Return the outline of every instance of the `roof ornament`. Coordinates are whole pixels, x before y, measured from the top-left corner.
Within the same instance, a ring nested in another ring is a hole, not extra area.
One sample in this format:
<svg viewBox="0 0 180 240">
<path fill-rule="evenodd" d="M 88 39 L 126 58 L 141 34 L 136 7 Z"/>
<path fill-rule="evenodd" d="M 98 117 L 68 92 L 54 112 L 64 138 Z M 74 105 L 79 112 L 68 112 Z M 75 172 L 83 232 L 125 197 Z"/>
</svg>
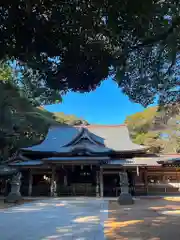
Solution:
<svg viewBox="0 0 180 240">
<path fill-rule="evenodd" d="M 93 144 L 97 145 L 98 143 L 92 138 L 91 133 L 87 130 L 89 129 L 83 128 L 82 129 L 82 133 L 76 140 L 72 145 L 76 145 L 82 142 L 83 145 L 83 141 L 88 141 L 92 144 Z"/>
</svg>

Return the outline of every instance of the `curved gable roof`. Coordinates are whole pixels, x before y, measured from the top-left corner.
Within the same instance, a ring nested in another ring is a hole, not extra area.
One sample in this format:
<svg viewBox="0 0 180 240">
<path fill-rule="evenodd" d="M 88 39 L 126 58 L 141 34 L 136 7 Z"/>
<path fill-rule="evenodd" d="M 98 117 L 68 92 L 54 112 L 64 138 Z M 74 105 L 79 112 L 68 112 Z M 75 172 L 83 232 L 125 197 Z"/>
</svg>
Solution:
<svg viewBox="0 0 180 240">
<path fill-rule="evenodd" d="M 61 126 L 51 127 L 50 128 L 47 135 L 44 141 L 40 144 L 30 147 L 22 149 L 27 151 L 50 152 L 54 152 L 65 153 L 74 151 L 75 149 L 79 149 L 86 148 L 94 153 L 114 151 L 120 152 L 145 151 L 145 147 L 132 143 L 131 139 L 130 139 L 128 130 L 125 125 L 99 125 L 77 126 L 72 126 L 65 125 Z M 89 142 L 84 143 L 84 141 L 82 141 L 85 137 Z"/>
<path fill-rule="evenodd" d="M 81 134 L 82 130 L 82 128 L 76 128 L 72 126 L 65 125 L 62 125 L 58 126 L 51 126 L 49 129 L 45 139 L 44 140 L 44 141 L 37 145 L 31 146 L 33 147 L 22 148 L 22 150 L 38 151 L 38 152 L 42 151 L 43 152 L 55 152 L 57 151 L 64 146 L 65 146 L 75 139 Z"/>
<path fill-rule="evenodd" d="M 101 138 L 101 143 L 105 145 L 107 147 L 114 150 L 115 151 L 121 152 L 125 151 L 133 151 L 144 150 L 147 148 L 146 147 L 133 143 L 129 135 L 129 133 L 128 129 L 126 125 L 91 125 L 87 126 L 88 130 L 92 133 L 95 138 L 97 138 L 99 135 Z"/>
</svg>

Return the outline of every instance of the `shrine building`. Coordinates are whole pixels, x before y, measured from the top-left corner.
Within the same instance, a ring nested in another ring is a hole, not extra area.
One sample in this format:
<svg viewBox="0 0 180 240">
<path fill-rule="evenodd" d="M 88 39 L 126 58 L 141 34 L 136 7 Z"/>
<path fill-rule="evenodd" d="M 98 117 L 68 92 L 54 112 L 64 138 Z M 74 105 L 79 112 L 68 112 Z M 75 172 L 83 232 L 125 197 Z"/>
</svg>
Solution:
<svg viewBox="0 0 180 240">
<path fill-rule="evenodd" d="M 20 149 L 17 159 L 10 165 L 17 167 L 22 172 L 21 187 L 21 194 L 24 196 L 84 196 L 107 197 L 119 196 L 121 191 L 119 173 L 123 171 L 127 172 L 129 183 L 129 190 L 132 195 L 152 195 L 179 194 L 180 188 L 180 180 L 179 163 L 180 155 L 153 155 L 148 153 L 148 147 L 135 144 L 131 141 L 127 127 L 124 125 L 97 125 L 79 126 L 57 125 L 50 127 L 46 137 L 40 144 L 26 148 Z"/>
</svg>

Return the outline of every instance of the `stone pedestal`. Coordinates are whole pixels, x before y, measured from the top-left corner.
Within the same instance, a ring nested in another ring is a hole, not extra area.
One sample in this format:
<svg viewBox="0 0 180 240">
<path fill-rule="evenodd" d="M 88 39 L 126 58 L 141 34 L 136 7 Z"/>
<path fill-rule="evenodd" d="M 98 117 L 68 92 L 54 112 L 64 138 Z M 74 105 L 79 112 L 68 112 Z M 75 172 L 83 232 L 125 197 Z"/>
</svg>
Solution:
<svg viewBox="0 0 180 240">
<path fill-rule="evenodd" d="M 127 172 L 121 172 L 123 173 L 119 173 L 120 179 L 121 193 L 117 200 L 120 205 L 130 205 L 134 203 L 134 201 L 131 194 L 129 192 L 129 185 L 128 181 Z"/>
<path fill-rule="evenodd" d="M 21 181 L 21 173 L 18 173 L 12 177 L 11 186 L 11 190 L 9 194 L 6 198 L 5 201 L 9 203 L 15 203 L 21 200 L 22 198 L 20 191 Z"/>
<path fill-rule="evenodd" d="M 134 199 L 133 201 L 131 194 L 127 193 L 124 193 L 120 194 L 120 195 L 117 200 L 120 205 L 130 205 L 134 203 Z"/>
</svg>

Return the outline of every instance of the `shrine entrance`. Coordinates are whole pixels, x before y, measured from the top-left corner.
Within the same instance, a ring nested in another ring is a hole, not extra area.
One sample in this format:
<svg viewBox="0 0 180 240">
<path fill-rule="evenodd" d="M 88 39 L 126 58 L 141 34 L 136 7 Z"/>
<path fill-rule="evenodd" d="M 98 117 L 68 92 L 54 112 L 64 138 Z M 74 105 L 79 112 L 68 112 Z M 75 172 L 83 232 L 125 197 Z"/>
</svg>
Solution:
<svg viewBox="0 0 180 240">
<path fill-rule="evenodd" d="M 90 166 L 77 166 L 74 168 L 74 172 L 73 170 L 71 180 L 72 191 L 73 195 L 78 196 L 95 196 L 96 190 L 95 192 L 96 184 L 96 173 L 95 169 Z"/>
<path fill-rule="evenodd" d="M 56 169 L 57 189 L 57 195 L 60 196 L 96 196 L 96 166 L 84 165 L 76 165 L 74 166 L 67 166 L 62 169 L 63 168 Z"/>
<path fill-rule="evenodd" d="M 104 193 L 104 197 L 117 197 L 119 196 L 121 192 L 120 181 L 119 172 L 121 171 L 108 171 L 106 168 L 106 170 L 103 174 Z M 135 183 L 135 175 L 133 171 L 129 170 L 128 169 L 127 173 L 129 185 L 129 192 L 133 195 L 134 195 Z M 120 170 L 123 171 L 125 170 Z"/>
<path fill-rule="evenodd" d="M 115 196 L 119 193 L 116 192 L 120 190 L 120 184 L 119 173 L 104 173 L 103 176 L 104 192 L 104 197 L 117 197 Z"/>
</svg>

